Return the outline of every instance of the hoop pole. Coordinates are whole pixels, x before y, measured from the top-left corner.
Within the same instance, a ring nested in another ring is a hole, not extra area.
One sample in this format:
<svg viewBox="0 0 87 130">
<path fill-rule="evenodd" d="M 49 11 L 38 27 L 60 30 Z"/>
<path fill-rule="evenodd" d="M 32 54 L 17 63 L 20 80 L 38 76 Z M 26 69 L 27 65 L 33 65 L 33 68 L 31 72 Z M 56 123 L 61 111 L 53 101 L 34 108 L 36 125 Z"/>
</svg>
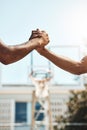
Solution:
<svg viewBox="0 0 87 130">
<path fill-rule="evenodd" d="M 48 59 L 48 67 L 50 71 L 51 69 L 51 63 Z M 50 46 L 48 49 L 50 50 Z"/>
<path fill-rule="evenodd" d="M 31 72 L 33 72 L 33 52 L 31 52 Z"/>
</svg>

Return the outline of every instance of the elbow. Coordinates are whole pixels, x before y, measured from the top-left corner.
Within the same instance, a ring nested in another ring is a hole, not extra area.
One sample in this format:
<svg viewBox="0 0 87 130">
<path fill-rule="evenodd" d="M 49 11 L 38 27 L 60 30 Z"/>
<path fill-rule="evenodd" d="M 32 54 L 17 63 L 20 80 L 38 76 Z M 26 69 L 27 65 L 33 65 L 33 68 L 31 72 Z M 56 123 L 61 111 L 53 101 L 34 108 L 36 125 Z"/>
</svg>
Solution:
<svg viewBox="0 0 87 130">
<path fill-rule="evenodd" d="M 74 67 L 74 71 L 72 73 L 76 75 L 80 75 L 86 73 L 87 71 L 86 72 L 84 65 L 83 67 L 81 63 L 77 63 L 75 69 Z"/>
<path fill-rule="evenodd" d="M 9 65 L 10 63 L 9 62 L 5 62 L 4 65 Z"/>
<path fill-rule="evenodd" d="M 75 75 L 79 75 L 83 74 L 79 71 L 71 71 L 69 72 Z"/>
<path fill-rule="evenodd" d="M 11 60 L 9 56 L 7 56 L 3 58 L 2 57 L 1 62 L 2 64 L 7 65 L 11 63 Z"/>
<path fill-rule="evenodd" d="M 72 74 L 79 75 L 84 74 L 82 72 L 78 71 L 76 72 L 75 72 Z"/>
<path fill-rule="evenodd" d="M 80 75 L 86 73 L 81 70 L 77 72 L 76 75 Z"/>
<path fill-rule="evenodd" d="M 5 65 L 11 64 L 10 63 L 10 62 L 6 60 L 0 62 Z"/>
<path fill-rule="evenodd" d="M 85 74 L 86 73 L 83 69 L 79 71 L 75 74 L 78 75 Z"/>
</svg>

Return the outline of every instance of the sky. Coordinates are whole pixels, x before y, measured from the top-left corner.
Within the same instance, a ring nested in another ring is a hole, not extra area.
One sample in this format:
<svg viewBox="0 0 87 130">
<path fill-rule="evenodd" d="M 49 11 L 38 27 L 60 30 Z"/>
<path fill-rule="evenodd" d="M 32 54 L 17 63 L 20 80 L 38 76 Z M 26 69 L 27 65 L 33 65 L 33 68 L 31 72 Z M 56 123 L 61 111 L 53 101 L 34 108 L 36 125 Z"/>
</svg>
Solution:
<svg viewBox="0 0 87 130">
<path fill-rule="evenodd" d="M 9 1 L 4 0 L 0 0 L 0 37 L 4 42 L 5 44 L 9 45 L 13 45 L 22 43 L 28 40 L 32 30 L 39 28 L 39 29 L 44 30 L 49 34 L 50 42 L 48 46 L 65 46 L 70 45 L 68 46 L 75 45 L 81 45 L 86 44 L 87 40 L 87 0 L 42 0 L 44 1 L 38 0 L 7 0 Z M 1 65 L 1 72 L 2 76 L 1 78 L 2 82 L 23 83 L 25 83 L 28 76 L 30 64 L 30 59 L 31 55 L 28 55 L 23 59 L 17 62 L 7 66 Z M 70 54 L 71 57 L 73 57 L 73 54 Z M 64 56 L 66 52 L 62 52 L 64 54 Z M 69 57 L 69 52 L 68 55 Z M 37 55 L 39 58 L 38 54 Z"/>
</svg>

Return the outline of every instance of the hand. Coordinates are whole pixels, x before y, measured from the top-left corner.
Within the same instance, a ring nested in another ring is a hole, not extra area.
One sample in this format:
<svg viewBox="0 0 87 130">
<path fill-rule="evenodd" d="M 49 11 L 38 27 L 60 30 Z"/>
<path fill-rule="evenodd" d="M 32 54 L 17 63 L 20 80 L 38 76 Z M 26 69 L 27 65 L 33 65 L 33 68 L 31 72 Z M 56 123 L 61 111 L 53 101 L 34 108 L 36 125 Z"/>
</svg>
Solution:
<svg viewBox="0 0 87 130">
<path fill-rule="evenodd" d="M 49 43 L 49 39 L 48 34 L 44 31 L 40 31 L 38 28 L 37 30 L 33 30 L 31 35 L 29 39 L 29 40 L 36 39 L 38 40 L 39 46 L 37 47 L 42 47 L 48 44 Z"/>
<path fill-rule="evenodd" d="M 49 42 L 49 38 L 48 34 L 44 31 L 41 31 L 40 44 L 41 46 L 39 47 L 42 47 L 48 44 Z M 40 32 L 39 29 L 38 31 Z"/>
<path fill-rule="evenodd" d="M 30 36 L 29 40 L 31 40 L 35 38 L 40 38 L 41 36 L 41 31 L 40 33 L 39 29 L 35 30 L 32 30 L 31 36 Z"/>
</svg>

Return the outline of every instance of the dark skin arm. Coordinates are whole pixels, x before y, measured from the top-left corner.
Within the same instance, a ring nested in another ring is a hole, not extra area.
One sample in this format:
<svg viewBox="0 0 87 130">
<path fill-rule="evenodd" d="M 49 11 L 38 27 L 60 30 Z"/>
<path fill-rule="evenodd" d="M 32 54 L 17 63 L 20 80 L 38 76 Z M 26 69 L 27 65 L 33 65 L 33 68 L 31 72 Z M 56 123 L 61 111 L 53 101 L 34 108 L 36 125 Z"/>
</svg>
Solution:
<svg viewBox="0 0 87 130">
<path fill-rule="evenodd" d="M 4 42 L 0 40 L 0 62 L 6 65 L 7 64 L 13 63 L 21 59 L 31 52 L 32 50 L 38 48 L 36 47 L 41 47 L 48 44 L 49 40 L 48 35 L 45 33 L 47 32 L 41 31 L 36 30 L 31 32 L 34 34 L 32 36 L 32 33 L 28 41 L 24 43 L 17 45 L 9 45 L 9 46 L 3 43 Z"/>
<path fill-rule="evenodd" d="M 82 61 L 77 61 L 70 59 L 70 58 L 58 55 L 57 55 L 51 51 L 43 47 L 42 48 L 38 48 L 37 51 L 43 56 L 49 60 L 57 66 L 66 71 L 70 72 L 70 73 L 78 75 L 82 74 L 87 73 L 87 56 L 84 57 L 80 60 Z"/>
</svg>

